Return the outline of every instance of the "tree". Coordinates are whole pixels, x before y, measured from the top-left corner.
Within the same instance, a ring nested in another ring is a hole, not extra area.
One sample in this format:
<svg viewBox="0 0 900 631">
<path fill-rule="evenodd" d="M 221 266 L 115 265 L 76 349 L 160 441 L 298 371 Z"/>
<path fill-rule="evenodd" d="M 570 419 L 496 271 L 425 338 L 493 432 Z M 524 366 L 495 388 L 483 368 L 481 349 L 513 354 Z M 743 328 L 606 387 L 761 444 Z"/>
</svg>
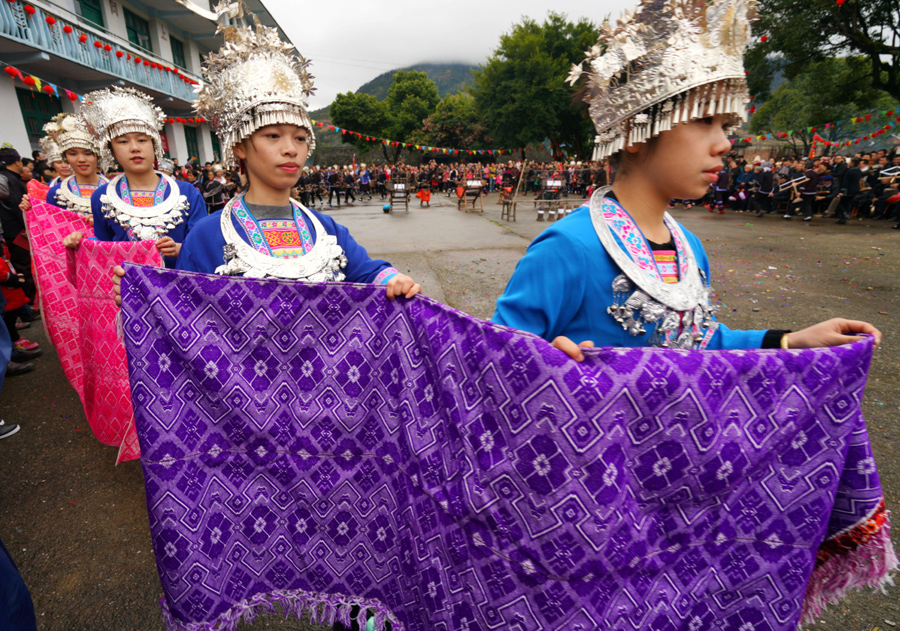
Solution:
<svg viewBox="0 0 900 631">
<path fill-rule="evenodd" d="M 838 2 L 834 0 L 760 0 L 759 18 L 752 27 L 757 38 L 746 56 L 751 92 L 763 98 L 767 95 L 769 85 L 766 81 L 778 69 L 789 79 L 796 77 L 810 64 L 834 57 L 855 56 L 865 60 L 860 68 L 863 79 L 876 89 L 883 90 L 896 99 L 900 99 L 900 14 L 896 0 L 849 0 Z"/>
<path fill-rule="evenodd" d="M 478 114 L 497 143 L 510 147 L 520 147 L 549 138 L 555 152 L 559 153 L 561 146 L 566 145 L 581 157 L 590 153 L 593 126 L 588 117 L 586 104 L 577 98 L 577 89 L 565 83 L 572 64 L 581 62 L 585 57 L 585 51 L 595 44 L 598 30 L 589 20 L 582 19 L 575 23 L 568 22 L 564 15 L 551 12 L 543 25 L 527 18 L 501 37 L 500 45 L 480 70 L 475 71 L 475 82 L 471 90 Z"/>
<path fill-rule="evenodd" d="M 386 101 L 378 101 L 373 95 L 353 93 L 339 94 L 331 106 L 330 111 L 333 123 L 339 127 L 382 139 L 388 139 L 399 143 L 410 142 L 413 133 L 421 128 L 425 119 L 433 112 L 440 99 L 435 85 L 424 72 L 402 71 L 395 73 Z M 362 151 L 371 148 L 372 142 L 349 134 L 342 134 L 342 142 L 352 144 Z M 387 145 L 382 143 L 385 160 L 392 163 L 398 160 L 403 145 Z"/>
<path fill-rule="evenodd" d="M 375 97 L 368 94 L 349 93 L 339 94 L 329 108 L 333 124 L 340 128 L 352 130 L 375 137 L 382 137 L 388 124 L 387 108 L 384 103 L 378 101 Z M 342 134 L 342 142 L 352 144 L 360 151 L 366 151 L 372 147 L 372 142 L 349 134 Z"/>
<path fill-rule="evenodd" d="M 868 60 L 858 57 L 828 59 L 811 65 L 792 79 L 780 85 L 750 119 L 750 133 L 758 134 L 780 131 L 795 131 L 789 139 L 797 153 L 808 154 L 813 134 L 808 128 L 828 122 L 845 121 L 851 117 L 873 109 L 890 109 L 894 104 L 894 100 L 887 92 L 873 88 L 863 77 Z M 847 124 L 827 129 L 819 128 L 816 133 L 831 141 L 869 133 L 870 129 L 856 126 L 850 128 Z M 871 126 L 873 131 L 880 124 L 873 120 Z"/>
<path fill-rule="evenodd" d="M 486 134 L 486 127 L 479 121 L 474 99 L 469 95 L 460 93 L 446 96 L 437 106 L 434 112 L 425 121 L 421 130 L 414 135 L 416 144 L 446 147 L 457 147 L 469 149 L 482 149 L 491 145 L 491 139 Z"/>
</svg>

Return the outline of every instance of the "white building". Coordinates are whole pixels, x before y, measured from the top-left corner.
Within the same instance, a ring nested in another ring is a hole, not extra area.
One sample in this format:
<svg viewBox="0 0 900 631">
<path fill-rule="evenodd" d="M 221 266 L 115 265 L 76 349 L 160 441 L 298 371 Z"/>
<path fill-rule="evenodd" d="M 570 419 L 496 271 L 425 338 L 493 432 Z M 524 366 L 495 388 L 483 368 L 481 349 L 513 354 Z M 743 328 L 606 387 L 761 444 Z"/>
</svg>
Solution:
<svg viewBox="0 0 900 631">
<path fill-rule="evenodd" d="M 200 81 L 201 58 L 221 45 L 222 35 L 215 35 L 217 25 L 211 7 L 216 0 L 5 0 L 0 3 L 0 61 L 56 87 L 58 96 L 53 96 L 37 86 L 30 87 L 4 73 L 0 75 L 0 143 L 9 142 L 24 156 L 37 148 L 43 125 L 57 113 L 77 111 L 81 104 L 70 99 L 65 91 L 82 95 L 92 90 L 114 85 L 135 87 L 151 95 L 170 118 L 162 134 L 169 156 L 183 163 L 193 157 L 207 163 L 222 155 L 217 140 L 207 124 L 188 121 L 194 117 L 191 104 L 195 87 L 184 79 Z M 278 27 L 283 40 L 289 41 L 260 0 L 244 0 L 265 25 Z M 174 119 L 188 120 L 184 125 Z"/>
</svg>

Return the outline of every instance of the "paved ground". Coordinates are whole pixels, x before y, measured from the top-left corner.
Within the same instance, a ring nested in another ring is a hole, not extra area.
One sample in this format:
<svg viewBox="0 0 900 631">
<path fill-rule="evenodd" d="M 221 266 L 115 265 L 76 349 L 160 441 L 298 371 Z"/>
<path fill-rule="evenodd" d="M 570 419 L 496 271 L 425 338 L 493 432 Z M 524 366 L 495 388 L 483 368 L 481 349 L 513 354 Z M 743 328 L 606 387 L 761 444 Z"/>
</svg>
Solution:
<svg viewBox="0 0 900 631">
<path fill-rule="evenodd" d="M 74 391 L 68 386 L 54 352 L 49 348 L 33 373 L 6 381 L 0 401 L 0 417 L 23 425 L 21 433 L 0 443 L 0 535 L 12 552 L 32 592 L 41 631 L 155 631 L 163 629 L 157 604 L 161 594 L 151 551 L 140 467 L 136 461 L 113 467 L 116 450 L 99 444 L 92 436 Z M 897 422 L 900 405 L 900 340 L 897 324 L 900 313 L 900 231 L 890 231 L 888 222 L 854 221 L 843 228 L 823 219 L 808 223 L 734 213 L 714 215 L 703 209 L 674 210 L 675 216 L 701 238 L 713 263 L 713 283 L 723 308 L 719 318 L 734 328 L 796 328 L 837 315 L 870 320 L 886 334 L 873 364 L 864 405 L 890 507 L 900 506 L 900 429 Z M 385 258 L 423 283 L 426 293 L 475 316 L 487 317 L 529 241 L 549 224 L 536 222 L 529 203 L 520 208 L 517 223 L 501 222 L 499 208 L 488 203 L 485 215 L 459 213 L 446 197 L 435 196 L 431 209 L 419 209 L 417 199 L 409 211 L 384 215 L 379 200 L 331 211 L 373 255 Z M 887 631 L 900 624 L 900 588 L 894 587 L 886 594 L 860 593 L 837 606 L 817 628 L 840 631 Z M 271 617 L 259 620 L 252 629 L 321 629 Z M 43 343 L 47 340 L 36 324 L 25 336 Z"/>
</svg>

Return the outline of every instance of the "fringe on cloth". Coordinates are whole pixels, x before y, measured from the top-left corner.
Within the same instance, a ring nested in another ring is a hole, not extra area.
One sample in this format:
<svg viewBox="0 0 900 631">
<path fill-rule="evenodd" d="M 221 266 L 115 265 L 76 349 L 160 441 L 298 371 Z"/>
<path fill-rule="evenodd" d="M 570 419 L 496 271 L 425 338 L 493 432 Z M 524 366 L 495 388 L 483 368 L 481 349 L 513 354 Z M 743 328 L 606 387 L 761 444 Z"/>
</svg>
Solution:
<svg viewBox="0 0 900 631">
<path fill-rule="evenodd" d="M 813 625 L 829 604 L 833 604 L 842 598 L 851 590 L 867 586 L 885 592 L 885 587 L 894 584 L 892 573 L 898 569 L 898 559 L 890 537 L 890 514 L 883 500 L 873 513 L 856 526 L 825 541 L 820 548 L 816 565 L 809 580 L 803 604 L 800 622 L 801 627 Z"/>
<path fill-rule="evenodd" d="M 292 616 L 301 621 L 305 612 L 310 612 L 310 623 L 332 626 L 337 622 L 349 627 L 351 623 L 351 612 L 354 607 L 359 607 L 356 621 L 360 629 L 367 629 L 367 616 L 372 612 L 375 631 L 386 631 L 386 623 L 390 622 L 392 631 L 405 631 L 402 624 L 379 600 L 351 597 L 340 594 L 327 594 L 297 590 L 278 590 L 265 594 L 259 594 L 238 603 L 209 623 L 183 623 L 172 615 L 165 598 L 160 600 L 163 619 L 168 631 L 235 631 L 240 623 L 253 623 L 260 614 L 276 614 L 279 607 L 286 620 Z"/>
</svg>

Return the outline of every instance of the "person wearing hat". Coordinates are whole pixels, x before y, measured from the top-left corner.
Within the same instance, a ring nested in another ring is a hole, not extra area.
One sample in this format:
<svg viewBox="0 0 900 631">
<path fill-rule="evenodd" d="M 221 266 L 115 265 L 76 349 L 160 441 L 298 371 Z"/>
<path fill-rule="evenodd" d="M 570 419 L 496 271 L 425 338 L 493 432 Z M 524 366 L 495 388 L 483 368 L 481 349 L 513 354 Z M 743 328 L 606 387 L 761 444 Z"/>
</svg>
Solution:
<svg viewBox="0 0 900 631">
<path fill-rule="evenodd" d="M 586 74 L 588 110 L 597 130 L 594 160 L 610 158 L 619 166 L 614 185 L 597 190 L 587 204 L 546 230 L 528 247 L 497 304 L 493 322 L 535 333 L 578 361 L 583 360 L 582 346 L 659 346 L 690 349 L 798 348 L 844 344 L 860 339 L 861 334 L 882 335 L 869 323 L 837 318 L 794 332 L 783 330 L 738 331 L 718 322 L 710 298 L 710 265 L 701 241 L 665 212 L 670 199 L 697 199 L 720 180 L 724 158 L 731 147 L 727 131 L 744 116 L 749 99 L 743 66 L 743 53 L 749 40 L 751 6 L 741 0 L 715 0 L 704 3 L 643 3 L 637 13 L 625 16 L 617 25 L 604 21 L 598 45 L 591 49 L 587 71 L 576 65 L 569 78 L 573 83 Z"/>
<path fill-rule="evenodd" d="M 124 171 L 107 183 L 102 183 L 91 196 L 94 236 L 101 241 L 124 241 L 153 240 L 167 267 L 174 267 L 182 244 L 188 233 L 206 213 L 205 203 L 195 188 L 187 182 L 175 180 L 172 176 L 155 170 L 155 163 L 163 159 L 162 143 L 159 133 L 165 122 L 165 115 L 146 94 L 131 88 L 114 87 L 85 94 L 80 113 L 98 145 L 102 162 L 106 164 L 118 163 Z M 75 232 L 65 238 L 66 248 L 77 249 L 83 237 L 83 233 Z"/>
<path fill-rule="evenodd" d="M 277 30 L 262 26 L 254 15 L 255 26 L 225 27 L 226 43 L 218 53 L 211 53 L 204 65 L 204 81 L 195 104 L 198 113 L 212 122 L 224 152 L 223 161 L 227 167 L 238 166 L 248 176 L 249 189 L 228 202 L 223 210 L 204 218 L 188 235 L 178 260 L 178 269 L 196 272 L 317 281 L 343 281 L 384 285 L 389 300 L 401 295 L 410 298 L 420 291 L 419 285 L 385 261 L 371 259 L 345 227 L 291 199 L 290 193 L 310 152 L 315 149 L 315 138 L 304 100 L 313 90 L 307 62 L 279 39 Z M 246 8 L 240 2 L 221 6 L 218 17 L 241 19 Z M 119 266 L 116 281 L 125 273 Z"/>
<path fill-rule="evenodd" d="M 47 147 L 52 141 L 74 174 L 64 178 L 51 186 L 47 196 L 47 202 L 58 207 L 66 209 L 86 217 L 93 221 L 91 197 L 100 185 L 109 181 L 99 173 L 99 159 L 100 151 L 92 134 L 88 130 L 82 117 L 76 114 L 59 114 L 43 127 L 47 135 L 41 142 L 47 141 Z"/>
</svg>

